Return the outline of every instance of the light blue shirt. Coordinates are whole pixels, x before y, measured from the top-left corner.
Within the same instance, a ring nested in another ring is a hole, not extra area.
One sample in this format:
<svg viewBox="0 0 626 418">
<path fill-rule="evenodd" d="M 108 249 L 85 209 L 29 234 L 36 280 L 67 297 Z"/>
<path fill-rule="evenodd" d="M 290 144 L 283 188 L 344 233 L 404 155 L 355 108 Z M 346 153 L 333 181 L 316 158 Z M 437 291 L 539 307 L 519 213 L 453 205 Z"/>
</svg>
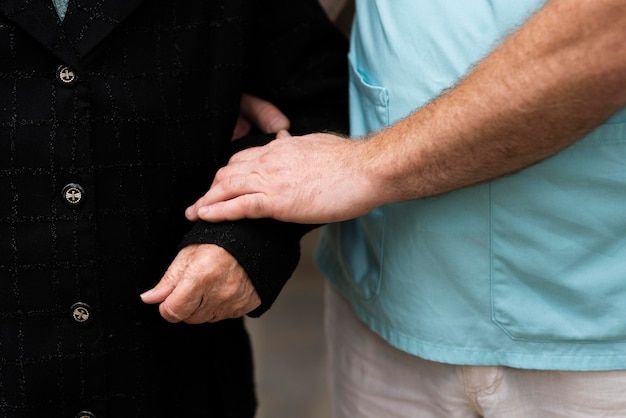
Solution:
<svg viewBox="0 0 626 418">
<path fill-rule="evenodd" d="M 53 3 L 57 11 L 60 20 L 63 20 L 67 10 L 69 0 L 52 0 Z"/>
<path fill-rule="evenodd" d="M 587 136 L 554 157 L 510 176 L 429 199 L 386 205 L 361 218 L 325 227 L 315 256 L 322 271 L 354 307 L 359 317 L 392 345 L 407 352 L 438 362 L 472 365 L 502 365 L 530 369 L 599 370 L 626 369 L 626 111 L 622 111 Z M 544 4 L 544 0 L 357 0 L 357 9 L 350 47 L 352 135 L 359 136 L 389 125 L 417 109 L 453 85 L 505 37 Z"/>
</svg>

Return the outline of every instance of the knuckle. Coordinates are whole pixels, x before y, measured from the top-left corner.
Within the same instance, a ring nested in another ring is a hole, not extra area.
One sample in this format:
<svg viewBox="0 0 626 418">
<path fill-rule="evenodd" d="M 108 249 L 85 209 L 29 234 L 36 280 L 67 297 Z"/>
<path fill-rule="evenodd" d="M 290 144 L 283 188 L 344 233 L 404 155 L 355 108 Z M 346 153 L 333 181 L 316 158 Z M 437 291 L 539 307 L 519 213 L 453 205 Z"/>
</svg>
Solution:
<svg viewBox="0 0 626 418">
<path fill-rule="evenodd" d="M 227 284 L 222 286 L 215 290 L 215 296 L 217 300 L 221 303 L 228 302 L 234 299 L 235 295 L 235 290 L 232 285 Z"/>
<path fill-rule="evenodd" d="M 234 185 L 234 181 L 233 177 L 225 177 L 221 179 L 221 187 L 225 190 L 232 190 Z"/>
<path fill-rule="evenodd" d="M 175 283 L 175 281 L 174 276 L 172 270 L 177 267 L 174 263 L 177 263 L 175 259 L 172 265 L 169 266 L 169 267 L 162 277 L 159 284 L 164 285 L 171 285 Z"/>
<path fill-rule="evenodd" d="M 241 310 L 240 308 L 231 308 L 229 309 L 221 309 L 215 313 L 213 319 L 212 317 L 212 322 L 216 322 L 227 319 L 231 319 L 238 318 L 244 315 L 240 314 Z"/>
<path fill-rule="evenodd" d="M 264 202 L 261 198 L 256 198 L 252 202 L 254 210 L 259 213 L 264 214 L 266 211 L 266 206 Z"/>
<path fill-rule="evenodd" d="M 215 174 L 213 181 L 214 184 L 219 183 L 226 177 L 227 171 L 227 166 L 222 166 L 224 167 L 219 168 Z"/>
<path fill-rule="evenodd" d="M 250 210 L 253 213 L 260 217 L 271 217 L 271 212 L 268 206 L 266 201 L 263 196 L 259 194 L 249 195 L 245 197 L 245 204 Z"/>
</svg>

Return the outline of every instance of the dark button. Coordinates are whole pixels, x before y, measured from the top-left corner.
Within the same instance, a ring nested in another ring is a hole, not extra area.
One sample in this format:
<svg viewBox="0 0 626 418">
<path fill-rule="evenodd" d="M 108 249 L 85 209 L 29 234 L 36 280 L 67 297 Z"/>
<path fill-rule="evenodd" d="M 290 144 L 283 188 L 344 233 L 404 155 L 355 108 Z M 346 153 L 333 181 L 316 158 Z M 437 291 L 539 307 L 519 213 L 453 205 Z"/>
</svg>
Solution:
<svg viewBox="0 0 626 418">
<path fill-rule="evenodd" d="M 86 303 L 79 302 L 72 305 L 70 309 L 72 319 L 76 324 L 81 325 L 87 325 L 91 321 L 92 317 L 92 308 Z"/>
<path fill-rule="evenodd" d="M 62 197 L 64 202 L 70 207 L 76 207 L 80 205 L 83 201 L 85 196 L 85 192 L 82 186 L 78 184 L 74 183 L 70 183 L 65 186 L 62 190 Z"/>
<path fill-rule="evenodd" d="M 76 414 L 75 418 L 96 418 L 96 415 L 88 411 L 82 411 L 77 414 Z"/>
<path fill-rule="evenodd" d="M 77 80 L 77 75 L 74 70 L 67 66 L 62 65 L 57 68 L 56 77 L 57 81 L 63 85 L 68 86 L 72 86 Z"/>
</svg>

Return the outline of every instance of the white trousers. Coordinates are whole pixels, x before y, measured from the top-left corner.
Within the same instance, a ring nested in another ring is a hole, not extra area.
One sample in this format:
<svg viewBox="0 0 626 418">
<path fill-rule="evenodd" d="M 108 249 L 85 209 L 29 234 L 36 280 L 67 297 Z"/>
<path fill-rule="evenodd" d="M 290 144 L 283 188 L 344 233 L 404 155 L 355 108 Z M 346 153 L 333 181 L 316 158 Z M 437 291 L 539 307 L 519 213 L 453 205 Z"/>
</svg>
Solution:
<svg viewBox="0 0 626 418">
<path fill-rule="evenodd" d="M 427 361 L 394 348 L 375 334 L 357 318 L 351 306 L 330 284 L 326 287 L 326 321 L 331 400 L 334 418 L 477 418 L 529 418 L 626 417 L 626 371 L 585 372 L 538 371 L 486 366 L 458 366 Z"/>
</svg>

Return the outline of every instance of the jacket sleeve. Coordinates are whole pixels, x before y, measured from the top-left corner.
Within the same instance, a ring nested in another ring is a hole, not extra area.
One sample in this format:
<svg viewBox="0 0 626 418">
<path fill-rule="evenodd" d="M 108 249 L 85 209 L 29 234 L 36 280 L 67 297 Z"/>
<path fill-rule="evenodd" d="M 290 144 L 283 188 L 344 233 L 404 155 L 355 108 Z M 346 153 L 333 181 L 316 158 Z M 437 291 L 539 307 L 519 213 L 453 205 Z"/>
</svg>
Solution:
<svg viewBox="0 0 626 418">
<path fill-rule="evenodd" d="M 331 131 L 346 134 L 348 129 L 347 80 L 347 41 L 344 36 L 328 19 L 316 0 L 264 0 L 250 22 L 248 36 L 247 72 L 245 91 L 266 99 L 278 106 L 291 120 L 290 132 L 295 135 L 321 131 Z M 194 243 L 211 243 L 219 245 L 231 253 L 245 269 L 262 301 L 262 305 L 248 315 L 254 317 L 259 316 L 269 309 L 292 274 L 300 259 L 300 241 L 302 236 L 317 226 L 286 223 L 268 219 L 246 220 L 218 223 L 198 222 L 182 242 L 182 246 Z M 273 139 L 273 135 L 254 135 L 234 143 L 232 153 L 247 147 L 263 145 Z"/>
<path fill-rule="evenodd" d="M 290 118 L 292 136 L 324 130 L 348 134 L 348 88 L 347 39 L 327 17 L 317 0 L 263 0 L 259 16 L 250 26 L 247 82 L 245 90 L 274 103 Z"/>
</svg>

